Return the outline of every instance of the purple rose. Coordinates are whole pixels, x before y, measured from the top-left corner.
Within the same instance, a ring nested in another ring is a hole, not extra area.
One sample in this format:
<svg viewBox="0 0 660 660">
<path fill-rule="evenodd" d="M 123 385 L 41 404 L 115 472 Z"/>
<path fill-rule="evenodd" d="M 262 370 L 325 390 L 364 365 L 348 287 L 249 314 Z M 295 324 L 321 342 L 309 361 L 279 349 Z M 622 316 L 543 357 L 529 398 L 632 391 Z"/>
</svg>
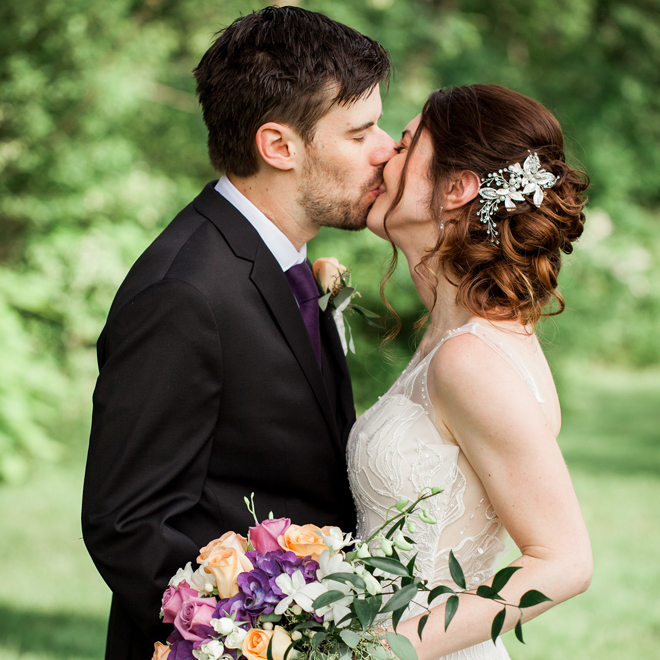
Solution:
<svg viewBox="0 0 660 660">
<path fill-rule="evenodd" d="M 163 618 L 163 623 L 173 623 L 177 614 L 181 608 L 183 601 L 189 598 L 198 596 L 198 591 L 189 587 L 188 583 L 184 580 L 177 586 L 171 586 L 164 592 L 162 600 Z"/>
<path fill-rule="evenodd" d="M 183 603 L 174 620 L 174 625 L 184 639 L 193 642 L 204 638 L 196 633 L 198 625 L 209 625 L 210 620 L 213 616 L 217 603 L 215 597 L 206 598 L 192 597 L 188 597 Z"/>
<path fill-rule="evenodd" d="M 253 546 L 258 552 L 263 554 L 280 548 L 277 538 L 283 534 L 291 524 L 290 518 L 280 518 L 278 519 L 269 519 L 265 520 L 258 526 L 249 528 L 249 537 Z"/>
</svg>

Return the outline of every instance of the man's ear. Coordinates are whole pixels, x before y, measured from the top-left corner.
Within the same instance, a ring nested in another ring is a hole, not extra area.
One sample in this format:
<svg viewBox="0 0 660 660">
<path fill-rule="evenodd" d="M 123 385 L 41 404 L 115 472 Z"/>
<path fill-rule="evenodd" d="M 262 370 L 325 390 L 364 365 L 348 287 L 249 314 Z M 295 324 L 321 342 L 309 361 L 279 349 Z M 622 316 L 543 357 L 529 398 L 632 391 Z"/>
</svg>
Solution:
<svg viewBox="0 0 660 660">
<path fill-rule="evenodd" d="M 478 194 L 480 186 L 480 179 L 477 174 L 469 170 L 464 170 L 457 173 L 449 185 L 448 190 L 444 198 L 444 202 L 443 206 L 445 210 L 449 210 L 459 208 L 473 200 Z"/>
<path fill-rule="evenodd" d="M 259 127 L 256 136 L 256 143 L 260 156 L 269 166 L 281 170 L 292 170 L 298 165 L 303 151 L 301 139 L 288 126 L 274 122 L 269 122 Z"/>
</svg>

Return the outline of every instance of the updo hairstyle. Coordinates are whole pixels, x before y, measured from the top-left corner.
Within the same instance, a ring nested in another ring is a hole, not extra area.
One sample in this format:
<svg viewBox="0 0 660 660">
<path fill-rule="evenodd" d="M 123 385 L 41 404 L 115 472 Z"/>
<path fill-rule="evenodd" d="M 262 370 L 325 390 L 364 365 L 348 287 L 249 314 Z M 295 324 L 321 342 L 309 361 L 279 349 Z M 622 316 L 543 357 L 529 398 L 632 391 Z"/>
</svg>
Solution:
<svg viewBox="0 0 660 660">
<path fill-rule="evenodd" d="M 456 304 L 488 320 L 514 320 L 533 325 L 542 317 L 560 314 L 566 306 L 557 286 L 562 252 L 569 254 L 583 231 L 585 196 L 588 180 L 587 174 L 566 165 L 562 129 L 550 112 L 534 100 L 501 86 L 490 84 L 438 89 L 430 95 L 421 114 L 421 120 L 408 152 L 408 159 L 424 131 L 431 137 L 433 156 L 428 174 L 434 186 L 429 211 L 438 221 L 437 243 L 429 249 L 415 269 L 418 275 L 428 282 L 434 293 L 433 307 L 437 301 L 438 269 L 457 288 Z M 528 196 L 509 211 L 502 202 L 493 217 L 498 233 L 499 244 L 493 241 L 477 215 L 481 205 L 479 194 L 453 217 L 441 212 L 443 198 L 454 176 L 461 171 L 470 170 L 482 178 L 516 163 L 522 164 L 530 154 L 537 153 L 542 167 L 558 178 L 553 187 L 546 189 L 543 201 L 538 209 Z M 385 217 L 385 230 L 387 234 L 387 218 L 403 197 L 408 160 L 404 166 L 397 194 Z M 552 310 L 544 310 L 553 298 L 557 303 Z M 397 265 L 394 257 L 390 274 Z"/>
</svg>

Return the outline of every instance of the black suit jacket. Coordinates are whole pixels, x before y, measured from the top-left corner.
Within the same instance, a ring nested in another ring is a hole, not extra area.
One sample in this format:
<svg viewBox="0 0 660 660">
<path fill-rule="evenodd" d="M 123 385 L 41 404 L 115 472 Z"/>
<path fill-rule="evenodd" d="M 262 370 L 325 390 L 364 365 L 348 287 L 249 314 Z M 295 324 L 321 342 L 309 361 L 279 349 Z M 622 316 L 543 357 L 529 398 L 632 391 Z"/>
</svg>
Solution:
<svg viewBox="0 0 660 660">
<path fill-rule="evenodd" d="M 355 513 L 348 486 L 344 454 L 347 437 L 355 417 L 349 373 L 331 314 L 321 313 L 323 367 L 321 371 L 292 291 L 281 268 L 250 223 L 210 185 L 180 213 L 138 260 L 119 289 L 98 342 L 99 377 L 94 394 L 94 408 L 83 500 L 82 524 L 86 546 L 113 594 L 106 659 L 149 658 L 156 640 L 164 640 L 172 628 L 159 623 L 160 599 L 170 577 L 190 560 L 194 563 L 200 547 L 229 530 L 244 534 L 252 521 L 242 498 L 254 491 L 258 517 L 289 517 L 297 524 L 338 525 L 346 532 L 355 528 Z"/>
</svg>

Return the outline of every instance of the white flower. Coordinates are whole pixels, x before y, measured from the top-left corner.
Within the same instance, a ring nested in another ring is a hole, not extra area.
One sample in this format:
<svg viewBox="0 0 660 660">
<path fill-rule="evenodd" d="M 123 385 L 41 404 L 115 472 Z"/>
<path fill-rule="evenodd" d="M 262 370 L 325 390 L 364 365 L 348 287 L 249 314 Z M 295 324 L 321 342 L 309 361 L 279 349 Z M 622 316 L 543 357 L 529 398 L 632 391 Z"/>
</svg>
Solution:
<svg viewBox="0 0 660 660">
<path fill-rule="evenodd" d="M 319 557 L 319 568 L 317 571 L 317 579 L 320 581 L 324 579 L 327 575 L 340 572 L 345 573 L 354 573 L 354 567 L 349 563 L 345 561 L 343 555 L 339 553 L 331 555 L 329 550 L 324 550 Z"/>
<path fill-rule="evenodd" d="M 339 527 L 330 527 L 330 536 L 324 536 L 323 540 L 330 550 L 336 552 L 353 543 L 352 538 L 352 533 L 348 533 L 345 537 Z"/>
<path fill-rule="evenodd" d="M 275 614 L 283 614 L 294 601 L 304 610 L 308 612 L 314 612 L 312 604 L 319 596 L 328 591 L 326 587 L 319 582 L 313 582 L 306 584 L 302 572 L 298 570 L 294 572 L 292 576 L 283 573 L 275 578 L 275 581 L 280 590 L 287 595 L 275 608 Z M 325 550 L 324 554 L 329 551 Z"/>
<path fill-rule="evenodd" d="M 226 647 L 232 649 L 241 649 L 243 645 L 243 642 L 247 634 L 247 630 L 236 626 L 236 629 L 226 637 L 224 642 Z"/>
<path fill-rule="evenodd" d="M 220 660 L 224 653 L 224 646 L 219 640 L 213 640 L 199 647 L 199 649 L 192 651 L 193 656 L 199 660 Z"/>
<path fill-rule="evenodd" d="M 192 588 L 192 580 L 193 572 L 191 562 L 188 562 L 184 568 L 179 568 L 174 576 L 169 580 L 169 586 L 177 587 L 184 579 Z"/>
<path fill-rule="evenodd" d="M 227 617 L 223 617 L 219 619 L 214 618 L 210 620 L 210 624 L 217 633 L 224 636 L 228 635 L 234 631 L 235 625 L 231 618 Z"/>
</svg>

